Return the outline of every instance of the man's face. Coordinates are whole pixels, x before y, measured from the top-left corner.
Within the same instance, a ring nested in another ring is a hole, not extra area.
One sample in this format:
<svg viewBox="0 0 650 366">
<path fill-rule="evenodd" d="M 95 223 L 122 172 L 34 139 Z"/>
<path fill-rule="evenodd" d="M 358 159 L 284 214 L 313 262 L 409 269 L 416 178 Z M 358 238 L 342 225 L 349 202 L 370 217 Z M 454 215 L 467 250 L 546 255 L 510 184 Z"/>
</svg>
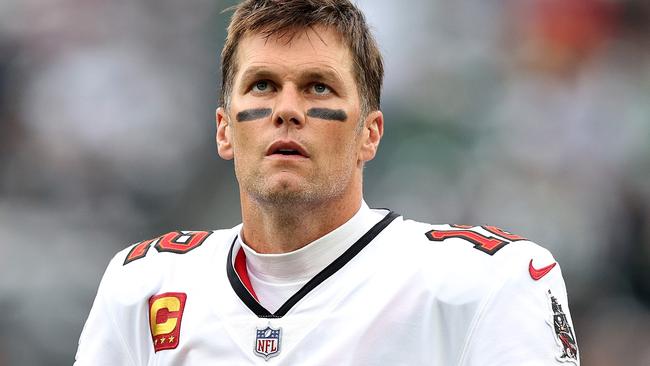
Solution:
<svg viewBox="0 0 650 366">
<path fill-rule="evenodd" d="M 383 120 L 379 111 L 372 112 L 361 122 L 360 100 L 354 76 L 351 54 L 336 32 L 322 27 L 297 30 L 291 39 L 287 36 L 266 38 L 259 34 L 248 34 L 239 43 L 237 58 L 238 70 L 235 76 L 228 111 L 221 108 L 217 111 L 218 130 L 217 134 L 218 152 L 223 159 L 234 159 L 236 175 L 242 192 L 257 201 L 282 203 L 303 202 L 317 202 L 342 196 L 361 188 L 362 163 L 373 158 L 383 130 Z"/>
</svg>

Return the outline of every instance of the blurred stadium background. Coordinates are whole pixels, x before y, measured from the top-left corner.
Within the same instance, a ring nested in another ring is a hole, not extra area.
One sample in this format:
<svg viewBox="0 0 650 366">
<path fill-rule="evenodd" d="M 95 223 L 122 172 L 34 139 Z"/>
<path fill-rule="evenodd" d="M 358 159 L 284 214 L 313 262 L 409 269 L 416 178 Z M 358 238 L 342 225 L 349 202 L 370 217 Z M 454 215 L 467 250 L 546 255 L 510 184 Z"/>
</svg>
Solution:
<svg viewBox="0 0 650 366">
<path fill-rule="evenodd" d="M 387 66 L 383 103 L 387 131 L 379 155 L 366 169 L 366 199 L 373 207 L 389 207 L 421 221 L 498 225 L 537 241 L 555 253 L 565 275 L 584 366 L 650 365 L 650 56 L 650 3 L 646 0 L 410 0 L 359 0 L 382 46 Z M 197 0 L 3 0 L 0 5 L 0 314 L 0 365 L 70 365 L 102 272 L 113 254 L 127 245 L 175 229 L 205 229 L 231 227 L 240 221 L 236 185 L 230 163 L 219 160 L 214 148 L 214 112 L 220 80 L 218 57 L 229 15 L 220 13 L 235 1 Z"/>
</svg>

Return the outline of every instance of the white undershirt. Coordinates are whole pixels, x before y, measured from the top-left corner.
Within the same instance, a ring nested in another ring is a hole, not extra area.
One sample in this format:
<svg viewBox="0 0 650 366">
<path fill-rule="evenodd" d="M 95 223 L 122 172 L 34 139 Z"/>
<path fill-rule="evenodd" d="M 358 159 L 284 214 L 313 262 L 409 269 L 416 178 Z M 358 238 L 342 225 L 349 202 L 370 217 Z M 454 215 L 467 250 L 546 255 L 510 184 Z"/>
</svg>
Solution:
<svg viewBox="0 0 650 366">
<path fill-rule="evenodd" d="M 237 244 L 241 246 L 245 252 L 247 269 L 251 284 L 261 305 L 271 312 L 275 311 L 314 276 L 337 258 L 371 228 L 385 216 L 385 212 L 378 210 L 371 210 L 363 200 L 361 206 L 353 217 L 345 223 L 331 232 L 299 249 L 292 252 L 279 254 L 261 254 L 256 252 L 242 241 L 240 235 Z"/>
</svg>

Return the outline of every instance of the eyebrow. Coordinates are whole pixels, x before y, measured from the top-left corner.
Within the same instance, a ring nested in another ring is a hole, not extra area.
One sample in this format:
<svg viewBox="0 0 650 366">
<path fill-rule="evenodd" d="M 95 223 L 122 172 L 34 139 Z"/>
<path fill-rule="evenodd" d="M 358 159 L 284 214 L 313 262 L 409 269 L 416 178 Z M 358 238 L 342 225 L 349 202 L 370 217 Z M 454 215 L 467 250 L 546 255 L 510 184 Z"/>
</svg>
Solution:
<svg viewBox="0 0 650 366">
<path fill-rule="evenodd" d="M 242 73 L 240 85 L 239 85 L 237 90 L 239 90 L 243 93 L 254 81 L 263 80 L 267 79 L 272 80 L 275 78 L 275 74 L 267 68 L 258 66 L 247 69 Z"/>
<path fill-rule="evenodd" d="M 251 67 L 243 72 L 241 79 L 243 87 L 246 87 L 251 82 L 255 80 L 266 79 L 273 79 L 276 74 L 267 68 L 265 67 Z"/>
<path fill-rule="evenodd" d="M 319 81 L 327 83 L 335 83 L 337 84 L 342 82 L 342 78 L 340 77 L 338 73 L 333 70 L 327 69 L 319 69 L 315 70 L 308 70 L 303 74 L 301 75 L 301 79 L 312 80 Z"/>
</svg>

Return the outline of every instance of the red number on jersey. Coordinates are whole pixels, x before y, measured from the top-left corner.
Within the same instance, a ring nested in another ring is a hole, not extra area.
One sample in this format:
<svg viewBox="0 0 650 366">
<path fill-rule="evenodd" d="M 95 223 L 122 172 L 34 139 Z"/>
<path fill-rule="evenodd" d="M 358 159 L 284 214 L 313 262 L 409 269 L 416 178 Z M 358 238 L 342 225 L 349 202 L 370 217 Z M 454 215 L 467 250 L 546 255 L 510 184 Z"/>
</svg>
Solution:
<svg viewBox="0 0 650 366">
<path fill-rule="evenodd" d="M 180 254 L 184 254 L 201 245 L 210 234 L 210 232 L 201 231 L 191 232 L 183 232 L 178 231 L 174 232 L 171 232 L 160 237 L 155 247 L 159 252 L 171 252 Z"/>
<path fill-rule="evenodd" d="M 484 229 L 494 234 L 509 240 L 513 242 L 523 240 L 527 240 L 527 239 L 523 237 L 506 231 L 494 226 L 482 226 Z"/>
<path fill-rule="evenodd" d="M 132 250 L 128 254 L 123 264 L 123 266 L 133 261 L 144 257 L 147 253 L 149 249 L 151 244 L 156 238 L 140 242 L 133 246 Z"/>
<path fill-rule="evenodd" d="M 425 234 L 430 241 L 442 241 L 449 238 L 460 238 L 473 243 L 475 248 L 488 254 L 492 255 L 509 243 L 527 239 L 503 230 L 494 226 L 482 226 L 482 228 L 496 236 L 490 237 L 486 236 L 478 232 L 471 230 L 472 226 L 464 225 L 452 225 L 452 227 L 458 228 L 463 230 L 431 230 Z"/>
<path fill-rule="evenodd" d="M 468 230 L 431 230 L 425 234 L 430 241 L 442 241 L 451 238 L 460 238 L 473 243 L 475 248 L 490 255 L 492 255 L 509 243 L 508 242 L 495 237 L 487 237 L 474 231 Z"/>
<path fill-rule="evenodd" d="M 156 238 L 140 242 L 134 245 L 127 256 L 123 264 L 124 265 L 141 258 L 145 257 L 152 243 L 157 241 L 156 245 L 154 246 L 158 252 L 170 252 L 180 254 L 186 253 L 200 246 L 211 233 L 212 232 L 198 231 L 189 231 L 187 232 L 175 231 Z"/>
</svg>

